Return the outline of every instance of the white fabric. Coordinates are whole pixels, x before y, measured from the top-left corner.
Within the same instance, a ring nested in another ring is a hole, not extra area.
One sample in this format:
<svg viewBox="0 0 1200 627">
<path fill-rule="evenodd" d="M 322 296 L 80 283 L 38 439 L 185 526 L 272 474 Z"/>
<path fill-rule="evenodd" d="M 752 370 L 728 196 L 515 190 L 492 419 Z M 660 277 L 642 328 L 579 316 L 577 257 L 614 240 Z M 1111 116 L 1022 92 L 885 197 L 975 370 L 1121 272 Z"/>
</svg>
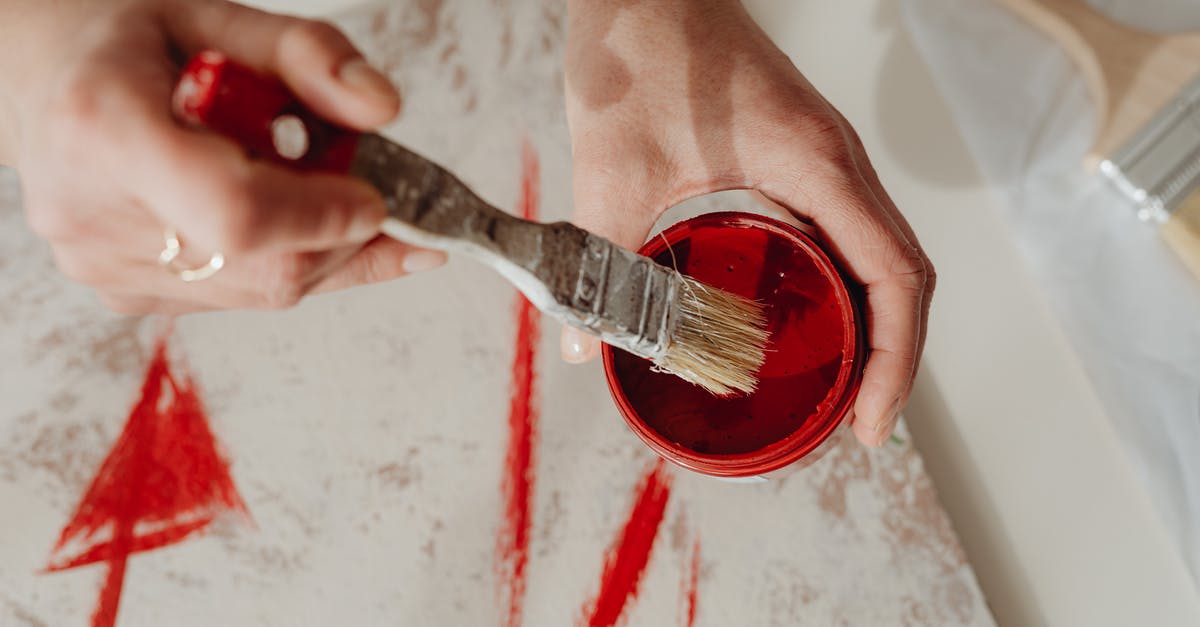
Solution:
<svg viewBox="0 0 1200 627">
<path fill-rule="evenodd" d="M 1080 161 L 1093 132 L 1092 111 L 1085 84 L 1070 60 L 1049 38 L 1017 19 L 993 0 L 903 0 L 904 20 L 985 176 L 1002 197 L 1016 239 L 1081 358 L 1138 473 L 1196 579 L 1200 581 L 1200 282 L 1191 277 L 1149 225 L 1138 222 L 1132 209 L 1106 183 L 1084 171 Z M 1138 25 L 1164 28 L 1200 24 L 1200 4 L 1171 0 L 1156 2 L 1152 11 L 1136 0 L 1109 0 L 1096 3 L 1114 16 L 1136 16 Z"/>
</svg>

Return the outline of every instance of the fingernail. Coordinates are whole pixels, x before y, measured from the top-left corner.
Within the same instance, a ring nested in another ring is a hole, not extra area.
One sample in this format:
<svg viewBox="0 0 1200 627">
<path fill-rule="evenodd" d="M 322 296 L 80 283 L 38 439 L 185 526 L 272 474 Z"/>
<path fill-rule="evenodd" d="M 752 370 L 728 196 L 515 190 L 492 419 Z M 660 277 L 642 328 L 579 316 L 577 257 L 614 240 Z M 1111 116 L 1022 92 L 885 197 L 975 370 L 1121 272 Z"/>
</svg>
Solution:
<svg viewBox="0 0 1200 627">
<path fill-rule="evenodd" d="M 876 446 L 883 446 L 887 441 L 898 419 L 901 406 L 901 399 L 897 398 L 888 412 L 884 414 L 883 419 L 876 424 L 875 431 L 878 437 Z"/>
<path fill-rule="evenodd" d="M 387 98 L 393 97 L 396 89 L 385 76 L 374 68 L 362 57 L 356 57 L 344 63 L 339 70 L 338 77 L 341 82 L 352 90 L 363 94 Z"/>
<path fill-rule="evenodd" d="M 441 266 L 445 264 L 447 260 L 446 254 L 440 251 L 424 250 L 416 250 L 408 253 L 401 264 L 405 272 L 409 274 L 431 270 Z"/>
<path fill-rule="evenodd" d="M 562 334 L 561 343 L 562 358 L 569 363 L 578 364 L 587 361 L 588 354 L 590 347 L 591 337 L 579 330 L 571 327 L 567 327 Z"/>
</svg>

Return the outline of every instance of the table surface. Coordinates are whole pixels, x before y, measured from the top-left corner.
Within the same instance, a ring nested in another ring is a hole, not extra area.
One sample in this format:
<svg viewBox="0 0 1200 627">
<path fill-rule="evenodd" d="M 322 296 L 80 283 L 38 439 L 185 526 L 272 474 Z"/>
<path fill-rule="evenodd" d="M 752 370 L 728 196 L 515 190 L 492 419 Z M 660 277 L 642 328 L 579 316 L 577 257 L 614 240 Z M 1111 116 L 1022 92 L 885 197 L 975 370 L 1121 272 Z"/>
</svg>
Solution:
<svg viewBox="0 0 1200 627">
<path fill-rule="evenodd" d="M 917 56 L 899 26 L 893 5 L 885 0 L 831 3 L 812 0 L 785 3 L 749 2 L 770 18 L 763 23 L 808 76 L 857 126 L 886 185 L 911 220 L 939 269 L 940 283 L 923 373 L 906 418 L 998 621 L 1015 625 L 1200 625 L 1200 600 L 1122 458 L 1102 411 L 1075 358 L 1025 272 L 990 196 L 983 188 Z M 182 330 L 187 355 L 200 375 L 208 374 L 218 392 L 238 389 L 237 377 L 216 376 L 222 339 L 194 322 Z M 70 615 L 85 615 L 94 580 L 42 589 Z M 43 517 L 61 524 L 75 494 L 39 499 L 36 485 L 3 496 L 41 502 Z M 354 4 L 353 0 L 260 1 L 256 4 L 321 15 Z M 282 545 L 261 547 L 260 558 L 286 561 L 329 559 L 327 551 L 287 554 Z M 606 494 L 624 491 L 637 472 L 615 468 L 597 487 Z M 95 454 L 67 462 L 68 474 L 78 488 L 99 458 Z M 109 406 L 121 408 L 135 375 L 105 375 L 124 386 L 108 397 Z M 608 527 L 620 516 L 626 500 L 615 497 L 597 506 Z M 339 307 L 321 300 L 298 315 L 337 319 Z M 268 331 L 281 325 L 250 315 L 229 315 L 252 330 Z M 323 503 L 313 502 L 298 512 L 293 502 L 280 513 L 288 521 L 321 511 Z M 624 445 L 613 444 L 620 460 L 640 463 L 645 457 Z M 22 564 L 39 564 L 44 547 L 22 550 Z M 20 526 L 24 536 L 48 540 L 52 535 L 32 524 Z M 571 552 L 593 576 L 597 559 L 581 550 Z M 412 386 L 430 394 L 447 390 L 433 378 Z M 0 610 L 18 617 L 27 610 L 0 596 Z M 472 333 L 475 339 L 504 332 L 498 322 Z M 789 594 L 785 565 L 772 584 Z M 592 542 L 603 544 L 608 528 L 587 530 Z M 559 383 L 585 381 L 585 375 L 554 374 Z M 222 533 L 230 551 L 251 546 Z M 182 563 L 208 563 L 192 547 Z M 71 295 L 67 305 L 86 312 L 85 299 Z M 446 470 L 419 459 L 415 467 L 434 473 Z M 296 373 L 278 373 L 267 378 L 282 385 Z M 269 528 L 302 534 L 303 526 L 288 524 Z M 686 477 L 682 483 L 706 491 L 716 489 Z M 671 614 L 651 601 L 643 612 Z M 868 490 L 863 498 L 887 504 L 887 499 Z M 250 435 L 234 426 L 226 439 Z M 852 498 L 864 516 L 876 511 Z M 92 433 L 85 443 L 99 445 L 106 440 Z M 333 363 L 325 368 L 331 375 L 348 363 Z M 242 462 L 243 473 L 255 473 L 254 462 Z M 403 348 L 419 354 L 428 341 Z M 973 609 L 967 620 L 987 622 Z M 313 609 L 301 596 L 296 599 L 301 609 Z M 213 413 L 239 409 L 218 404 Z M 672 578 L 669 568 L 652 577 Z M 249 488 L 264 498 L 264 485 Z M 357 540 L 351 551 L 368 551 Z M 504 298 L 498 287 L 486 296 Z M 426 494 L 437 506 L 446 499 Z M 854 554 L 869 563 L 869 551 Z M 516 188 L 493 185 L 509 194 Z"/>
<path fill-rule="evenodd" d="M 204 451 L 194 431 L 187 450 L 156 439 L 196 420 L 165 422 L 146 407 L 119 432 L 140 383 L 160 321 L 107 314 L 86 289 L 69 284 L 54 270 L 47 249 L 22 226 L 14 179 L 0 174 L 0 353 L 8 365 L 0 381 L 0 502 L 20 507 L 0 520 L 0 623 L 84 624 L 109 572 L 119 572 L 130 542 L 175 536 L 190 523 L 217 516 L 204 532 L 128 558 L 119 616 L 121 625 L 524 624 L 613 623 L 601 610 L 623 607 L 629 625 L 993 625 L 977 582 L 911 441 L 872 451 L 843 436 L 823 459 L 783 480 L 748 485 L 722 482 L 667 467 L 653 472 L 655 456 L 624 427 L 610 399 L 599 364 L 571 368 L 556 359 L 556 325 L 545 324 L 540 339 L 530 323 L 514 323 L 513 288 L 479 265 L 456 257 L 444 268 L 397 282 L 315 297 L 286 312 L 216 312 L 177 320 L 169 350 L 178 381 L 194 380 L 252 522 L 205 507 L 149 519 L 145 494 Z M 570 209 L 570 163 L 561 87 L 562 4 L 536 0 L 482 5 L 475 0 L 383 3 L 341 16 L 338 20 L 406 91 L 406 114 L 385 132 L 452 168 L 483 196 L 506 208 L 540 205 L 542 220 L 565 219 Z M 129 454 L 96 490 L 111 499 L 98 533 L 47 555 L 114 443 Z M 736 191 L 689 202 L 686 212 L 755 207 L 748 195 Z M 39 575 L 45 565 L 94 552 L 108 546 L 102 563 Z M 193 493 L 221 484 L 183 473 Z"/>
</svg>

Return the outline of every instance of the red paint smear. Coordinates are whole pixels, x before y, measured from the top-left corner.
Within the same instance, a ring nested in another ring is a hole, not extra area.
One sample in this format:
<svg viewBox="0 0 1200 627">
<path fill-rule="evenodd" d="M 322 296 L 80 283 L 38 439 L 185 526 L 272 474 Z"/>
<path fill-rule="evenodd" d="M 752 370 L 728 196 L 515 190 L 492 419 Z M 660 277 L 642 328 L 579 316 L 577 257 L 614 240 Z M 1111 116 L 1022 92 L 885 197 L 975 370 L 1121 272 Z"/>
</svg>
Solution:
<svg viewBox="0 0 1200 627">
<path fill-rule="evenodd" d="M 94 627 L 115 625 L 128 555 L 174 544 L 208 525 L 220 511 L 231 510 L 250 516 L 230 477 L 228 463 L 219 453 L 202 404 L 190 379 L 177 377 L 170 371 L 164 337 L 156 346 L 141 389 L 141 397 L 131 411 L 125 427 L 88 488 L 69 523 L 64 527 L 52 552 L 46 571 L 59 571 L 104 561 L 110 565 L 92 621 Z"/>
<path fill-rule="evenodd" d="M 684 573 L 683 584 L 683 598 L 684 602 L 683 621 L 684 627 L 694 627 L 697 611 L 697 597 L 700 566 L 700 541 L 698 535 L 694 542 L 691 559 Z"/>
<path fill-rule="evenodd" d="M 607 551 L 598 594 L 594 601 L 584 607 L 584 614 L 590 627 L 609 627 L 616 624 L 629 601 L 636 597 L 640 581 L 648 561 L 669 499 L 671 478 L 660 458 L 643 478 L 630 515 L 620 536 Z"/>
<path fill-rule="evenodd" d="M 512 375 L 512 388 L 508 418 L 509 438 L 502 481 L 503 519 L 497 541 L 499 593 L 502 605 L 502 624 L 508 627 L 518 627 L 522 622 L 530 532 L 532 523 L 531 502 L 535 481 L 534 452 L 538 415 L 535 396 L 535 373 L 536 348 L 540 335 L 540 313 L 522 296 L 518 295 L 516 302 L 516 336 Z M 522 155 L 523 174 L 518 209 L 519 214 L 526 219 L 536 219 L 539 205 L 539 163 L 533 148 L 526 142 Z"/>
</svg>

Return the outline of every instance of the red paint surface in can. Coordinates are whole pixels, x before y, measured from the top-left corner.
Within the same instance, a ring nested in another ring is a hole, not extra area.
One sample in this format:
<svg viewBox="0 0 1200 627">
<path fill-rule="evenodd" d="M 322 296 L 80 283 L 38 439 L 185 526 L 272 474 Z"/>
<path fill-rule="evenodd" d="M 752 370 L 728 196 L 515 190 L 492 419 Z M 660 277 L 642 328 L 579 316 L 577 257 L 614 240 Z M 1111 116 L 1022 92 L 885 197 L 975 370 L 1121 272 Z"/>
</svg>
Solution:
<svg viewBox="0 0 1200 627">
<path fill-rule="evenodd" d="M 771 337 L 758 388 L 754 394 L 721 399 L 672 375 L 653 371 L 650 362 L 606 345 L 602 354 L 612 396 L 631 429 L 664 458 L 697 472 L 722 477 L 746 477 L 768 474 L 795 464 L 827 440 L 849 412 L 859 384 L 867 350 L 856 288 L 849 284 L 814 239 L 795 226 L 754 214 L 726 212 L 703 215 L 674 225 L 652 239 L 639 251 L 700 281 L 766 303 Z"/>
</svg>

